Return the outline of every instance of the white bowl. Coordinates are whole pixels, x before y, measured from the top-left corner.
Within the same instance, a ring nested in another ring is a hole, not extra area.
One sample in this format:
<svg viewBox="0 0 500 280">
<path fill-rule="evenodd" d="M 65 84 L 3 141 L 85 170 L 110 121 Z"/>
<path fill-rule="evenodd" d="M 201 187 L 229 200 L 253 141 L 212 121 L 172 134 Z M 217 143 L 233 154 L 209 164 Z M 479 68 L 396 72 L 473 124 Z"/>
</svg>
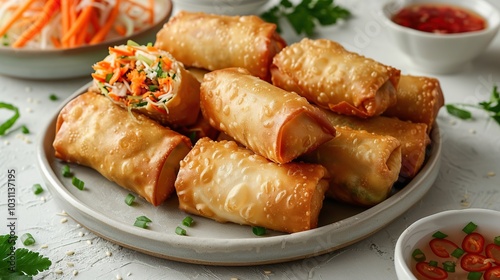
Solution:
<svg viewBox="0 0 500 280">
<path fill-rule="evenodd" d="M 177 11 L 183 10 L 195 12 L 203 12 L 212 14 L 235 15 L 249 15 L 253 14 L 258 15 L 262 11 L 261 8 L 270 0 L 173 0 L 174 4 L 174 9 Z"/>
<path fill-rule="evenodd" d="M 396 272 L 398 279 L 403 280 L 417 279 L 412 272 L 410 266 L 412 258 L 412 253 L 418 243 L 423 239 L 428 238 L 434 234 L 437 230 L 447 233 L 451 233 L 458 230 L 459 231 L 470 222 L 472 222 L 479 226 L 477 231 L 491 233 L 500 233 L 500 211 L 484 209 L 472 208 L 471 209 L 455 210 L 450 210 L 434 214 L 423 218 L 413 223 L 401 234 L 396 243 L 394 259 Z"/>
<path fill-rule="evenodd" d="M 419 31 L 396 24 L 390 18 L 403 7 L 411 4 L 424 3 L 428 3 L 430 0 L 391 0 L 383 6 L 382 15 L 382 19 L 388 27 L 388 31 L 392 40 L 398 47 L 410 60 L 415 68 L 428 72 L 436 74 L 443 74 L 457 72 L 461 70 L 465 65 L 475 58 L 485 50 L 498 32 L 500 24 L 500 14 L 491 4 L 484 0 L 434 0 L 429 2 L 437 4 L 448 4 L 465 8 L 473 11 L 485 18 L 487 25 L 486 29 L 481 31 L 451 34 L 437 34 Z"/>
<path fill-rule="evenodd" d="M 137 32 L 127 37 L 122 37 L 102 42 L 98 44 L 66 49 L 46 49 L 42 50 L 26 49 L 18 49 L 0 46 L 0 75 L 4 75 L 18 78 L 35 79 L 62 79 L 89 76 L 93 72 L 92 65 L 101 60 L 108 55 L 108 47 L 118 45 L 125 44 L 128 40 L 132 40 L 142 44 L 156 41 L 156 34 L 170 17 L 172 12 L 172 4 L 171 0 L 155 0 L 156 14 L 155 23 L 146 29 Z"/>
</svg>

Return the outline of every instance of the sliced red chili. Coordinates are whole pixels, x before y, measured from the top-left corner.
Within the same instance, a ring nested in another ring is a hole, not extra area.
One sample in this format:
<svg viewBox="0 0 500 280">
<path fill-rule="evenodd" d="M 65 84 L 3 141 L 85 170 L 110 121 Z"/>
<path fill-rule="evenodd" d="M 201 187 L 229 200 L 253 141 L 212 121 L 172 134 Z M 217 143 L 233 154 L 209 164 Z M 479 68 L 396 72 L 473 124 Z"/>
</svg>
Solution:
<svg viewBox="0 0 500 280">
<path fill-rule="evenodd" d="M 447 279 L 448 275 L 448 273 L 443 269 L 442 268 L 429 265 L 429 263 L 425 262 L 420 262 L 416 264 L 416 269 L 421 275 L 430 279 L 436 280 Z"/>
<path fill-rule="evenodd" d="M 433 238 L 429 243 L 431 249 L 435 255 L 441 257 L 446 258 L 450 256 L 450 253 L 454 251 L 458 247 L 456 244 L 449 240 L 445 239 Z"/>
<path fill-rule="evenodd" d="M 500 245 L 492 244 L 488 244 L 486 247 L 485 252 L 487 257 L 493 259 L 496 264 L 499 265 L 500 265 Z"/>
<path fill-rule="evenodd" d="M 473 232 L 465 236 L 462 243 L 462 249 L 467 252 L 470 253 L 480 253 L 483 251 L 484 247 L 485 240 L 483 236 L 477 232 Z"/>
<path fill-rule="evenodd" d="M 485 271 L 485 270 L 489 269 L 492 265 L 492 263 L 486 258 L 488 257 L 478 254 L 472 253 L 468 253 L 464 255 L 463 254 L 461 261 L 461 267 L 465 270 L 471 272 Z"/>
<path fill-rule="evenodd" d="M 489 269 L 483 274 L 484 280 L 500 280 L 500 266 L 496 266 L 498 267 L 493 267 Z"/>
</svg>

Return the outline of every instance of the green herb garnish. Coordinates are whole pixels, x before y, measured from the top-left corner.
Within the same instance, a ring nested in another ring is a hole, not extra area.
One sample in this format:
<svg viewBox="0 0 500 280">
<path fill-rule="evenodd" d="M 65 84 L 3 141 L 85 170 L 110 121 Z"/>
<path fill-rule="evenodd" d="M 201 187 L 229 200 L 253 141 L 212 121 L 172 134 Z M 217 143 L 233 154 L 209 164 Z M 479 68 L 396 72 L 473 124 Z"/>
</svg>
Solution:
<svg viewBox="0 0 500 280">
<path fill-rule="evenodd" d="M 433 260 L 428 262 L 429 266 L 438 267 L 438 262 Z"/>
<path fill-rule="evenodd" d="M 126 197 L 125 199 L 125 203 L 130 206 L 132 205 L 135 199 L 135 196 L 134 195 L 129 193 Z"/>
<path fill-rule="evenodd" d="M 418 249 L 416 249 L 412 252 L 412 256 L 415 261 L 419 262 L 424 261 L 426 260 L 426 256 L 425 255 L 421 250 L 417 248 Z"/>
<path fill-rule="evenodd" d="M 272 7 L 267 11 L 259 16 L 264 20 L 276 24 L 278 33 L 282 31 L 279 24 L 280 19 L 284 18 L 289 22 L 296 33 L 300 35 L 304 33 L 309 36 L 313 35 L 315 27 L 319 24 L 324 26 L 335 24 L 339 19 L 348 19 L 351 15 L 350 11 L 344 8 L 334 4 L 334 0 L 302 0 L 299 4 L 295 5 L 289 0 L 281 0 L 278 4 Z"/>
<path fill-rule="evenodd" d="M 21 128 L 22 133 L 25 134 L 29 134 L 30 132 L 30 130 L 24 125 L 22 125 Z"/>
<path fill-rule="evenodd" d="M 489 101 L 480 102 L 476 105 L 472 104 L 465 104 L 461 103 L 453 104 L 446 104 L 446 109 L 448 113 L 452 115 L 461 119 L 467 120 L 472 118 L 472 113 L 464 108 L 470 108 L 481 109 L 487 112 L 491 118 L 497 122 L 500 126 L 500 94 L 498 90 L 497 86 L 494 86 Z"/>
<path fill-rule="evenodd" d="M 31 251 L 25 248 L 19 248 L 15 249 L 15 244 L 18 236 L 4 235 L 0 235 L 0 279 L 30 279 L 42 271 L 49 269 L 52 263 L 49 259 L 36 252 Z M 15 260 L 15 265 L 11 267 L 9 261 L 12 256 Z"/>
<path fill-rule="evenodd" d="M 459 258 L 466 252 L 464 250 L 460 248 L 456 248 L 450 255 L 458 259 Z"/>
<path fill-rule="evenodd" d="M 85 186 L 84 182 L 76 177 L 73 177 L 72 180 L 72 184 L 77 188 L 80 190 L 83 190 L 84 188 L 84 184 Z"/>
<path fill-rule="evenodd" d="M 443 239 L 447 237 L 448 235 L 440 231 L 435 232 L 432 236 L 432 237 L 440 239 Z"/>
<path fill-rule="evenodd" d="M 266 233 L 266 228 L 258 226 L 253 226 L 252 229 L 252 231 L 255 235 L 260 236 L 265 235 Z"/>
<path fill-rule="evenodd" d="M 191 226 L 194 222 L 193 218 L 189 216 L 188 216 L 184 218 L 182 222 L 183 225 L 188 227 L 192 227 Z"/>
<path fill-rule="evenodd" d="M 177 228 L 176 226 L 175 232 L 176 234 L 181 235 L 187 235 L 187 234 L 186 230 L 178 226 Z"/>
<path fill-rule="evenodd" d="M 67 177 L 68 178 L 73 176 L 73 175 L 71 171 L 69 166 L 68 165 L 64 165 L 61 170 L 61 172 L 63 176 L 63 177 Z"/>
<path fill-rule="evenodd" d="M 482 272 L 469 272 L 467 276 L 467 280 L 480 280 L 483 274 Z"/>
<path fill-rule="evenodd" d="M 33 193 L 37 195 L 43 192 L 44 190 L 40 184 L 34 184 L 32 187 L 32 189 Z"/>
<path fill-rule="evenodd" d="M 451 261 L 446 261 L 444 262 L 443 263 L 443 269 L 448 272 L 455 272 L 455 266 L 456 266 L 455 262 Z"/>
<path fill-rule="evenodd" d="M 477 227 L 477 225 L 472 222 L 470 222 L 461 230 L 467 234 L 469 234 L 473 232 Z"/>
<path fill-rule="evenodd" d="M 151 220 L 145 216 L 139 216 L 138 218 L 137 216 L 135 223 L 134 221 L 134 226 L 146 229 L 148 228 L 148 224 L 152 222 L 152 220 Z"/>
<path fill-rule="evenodd" d="M 28 246 L 33 245 L 35 242 L 35 240 L 33 236 L 29 233 L 26 233 L 21 236 L 21 240 L 23 244 L 23 245 Z"/>
<path fill-rule="evenodd" d="M 497 237 L 494 237 L 493 243 L 500 246 L 500 236 L 495 236 Z"/>
<path fill-rule="evenodd" d="M 0 136 L 3 135 L 5 135 L 6 131 L 13 126 L 15 122 L 19 119 L 20 116 L 19 109 L 15 106 L 11 104 L 0 102 L 0 109 L 3 108 L 9 110 L 14 111 L 14 115 L 10 118 L 0 125 Z"/>
<path fill-rule="evenodd" d="M 57 101 L 59 99 L 58 96 L 53 93 L 49 95 L 49 99 L 52 101 Z"/>
</svg>

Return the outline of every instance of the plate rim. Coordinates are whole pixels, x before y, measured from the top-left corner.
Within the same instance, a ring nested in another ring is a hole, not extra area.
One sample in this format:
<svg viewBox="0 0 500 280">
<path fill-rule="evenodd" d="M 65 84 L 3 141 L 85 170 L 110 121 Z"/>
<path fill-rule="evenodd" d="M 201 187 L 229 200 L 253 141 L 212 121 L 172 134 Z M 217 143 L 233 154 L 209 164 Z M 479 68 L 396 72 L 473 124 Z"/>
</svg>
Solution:
<svg viewBox="0 0 500 280">
<path fill-rule="evenodd" d="M 87 91 L 92 82 L 88 82 L 73 93 L 57 108 L 56 112 L 44 126 L 37 142 L 37 166 L 48 188 L 58 203 L 63 205 L 68 215 L 97 235 L 114 243 L 143 253 L 162 258 L 189 263 L 232 266 L 253 265 L 277 263 L 317 256 L 340 249 L 364 239 L 378 231 L 393 221 L 409 209 L 424 196 L 434 183 L 439 172 L 442 144 L 439 127 L 436 123 L 431 133 L 432 146 L 430 155 L 419 172 L 405 187 L 398 191 L 382 202 L 357 214 L 330 224 L 306 231 L 269 237 L 222 239 L 172 235 L 138 228 L 110 218 L 90 208 L 68 191 L 52 169 L 46 150 L 46 145 L 52 146 L 54 128 L 57 117 L 62 108 L 70 101 L 79 95 Z M 344 232 L 350 229 L 359 229 L 355 233 L 349 232 L 349 237 L 346 241 L 338 243 L 329 239 L 334 235 Z M 363 222 L 379 217 L 385 214 L 390 217 L 363 226 Z M 246 252 L 235 258 L 233 253 Z"/>
</svg>

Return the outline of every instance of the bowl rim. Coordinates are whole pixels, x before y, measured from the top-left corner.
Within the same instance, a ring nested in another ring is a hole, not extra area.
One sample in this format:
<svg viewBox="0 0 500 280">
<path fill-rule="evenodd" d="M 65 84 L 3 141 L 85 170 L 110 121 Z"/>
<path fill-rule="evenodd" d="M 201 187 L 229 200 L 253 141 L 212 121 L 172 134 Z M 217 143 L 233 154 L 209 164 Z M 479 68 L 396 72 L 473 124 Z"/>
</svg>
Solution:
<svg viewBox="0 0 500 280">
<path fill-rule="evenodd" d="M 383 18 L 387 25 L 402 32 L 418 36 L 429 38 L 445 39 L 456 38 L 467 38 L 488 35 L 492 33 L 496 34 L 500 27 L 500 11 L 486 0 L 473 0 L 478 5 L 482 5 L 488 8 L 490 12 L 487 16 L 479 11 L 472 9 L 463 5 L 466 1 L 435 0 L 430 1 L 424 0 L 389 0 L 382 5 L 381 13 Z M 486 28 L 478 31 L 448 34 L 439 34 L 421 31 L 403 26 L 402 26 L 394 22 L 389 18 L 395 13 L 395 9 L 390 9 L 390 5 L 398 5 L 399 9 L 415 2 L 426 4 L 438 4 L 443 3 L 471 10 L 481 16 L 486 20 L 487 24 Z"/>
<path fill-rule="evenodd" d="M 424 224 L 429 223 L 437 219 L 441 219 L 445 217 L 452 216 L 460 215 L 466 213 L 481 215 L 488 214 L 500 217 L 500 211 L 492 209 L 475 207 L 476 208 L 468 208 L 460 209 L 446 210 L 429 215 L 421 218 L 415 221 L 406 228 L 400 235 L 397 240 L 394 251 L 394 264 L 396 268 L 396 271 L 399 277 L 398 269 L 405 273 L 407 277 L 411 276 L 413 280 L 416 279 L 407 263 L 403 254 L 404 240 L 410 233 L 410 232 L 414 231 Z"/>
<path fill-rule="evenodd" d="M 160 5 L 164 4 L 165 8 L 153 24 L 141 30 L 137 31 L 133 33 L 128 36 L 123 37 L 119 37 L 104 41 L 96 44 L 79 46 L 81 47 L 63 48 L 58 49 L 56 48 L 45 49 L 23 48 L 14 48 L 0 45 L 0 55 L 10 55 L 14 54 L 25 55 L 49 55 L 66 54 L 79 53 L 99 49 L 110 46 L 116 45 L 120 43 L 124 40 L 128 38 L 138 37 L 148 32 L 153 29 L 159 28 L 169 19 L 172 14 L 173 7 L 172 0 L 162 0 L 160 1 L 154 1 L 155 5 Z"/>
</svg>

